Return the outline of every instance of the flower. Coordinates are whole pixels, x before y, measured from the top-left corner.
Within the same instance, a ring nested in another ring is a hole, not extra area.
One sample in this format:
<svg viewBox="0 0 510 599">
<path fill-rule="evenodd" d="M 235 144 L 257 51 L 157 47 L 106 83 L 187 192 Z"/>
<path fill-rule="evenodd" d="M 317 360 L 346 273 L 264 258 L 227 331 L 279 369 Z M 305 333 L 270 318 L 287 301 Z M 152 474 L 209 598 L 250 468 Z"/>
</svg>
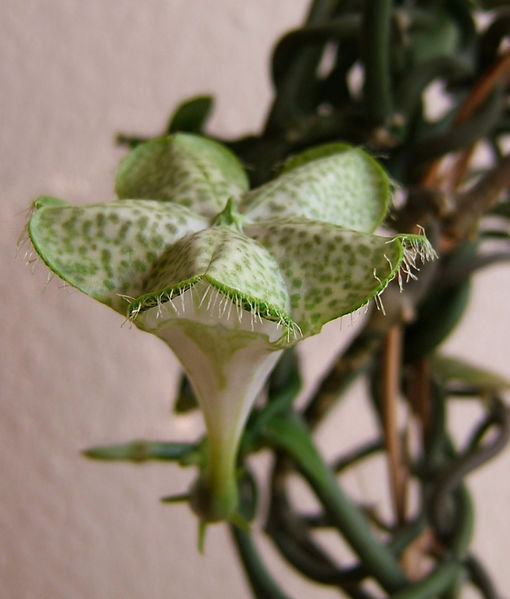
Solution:
<svg viewBox="0 0 510 599">
<path fill-rule="evenodd" d="M 195 489 L 193 505 L 202 518 L 213 521 L 229 518 L 236 509 L 235 459 L 239 440 L 251 407 L 282 350 L 319 331 L 326 322 L 352 312 L 380 294 L 404 263 L 412 262 L 418 253 L 427 258 L 434 253 L 423 236 L 404 235 L 388 238 L 372 234 L 387 213 L 390 183 L 380 166 L 362 150 L 335 143 L 310 150 L 292 159 L 276 179 L 250 192 L 246 175 L 238 160 L 220 144 L 197 135 L 179 134 L 141 144 L 121 162 L 116 182 L 118 200 L 76 207 L 51 197 L 38 197 L 27 229 L 34 248 L 49 268 L 65 281 L 118 312 L 126 314 L 139 328 L 161 337 L 174 351 L 193 385 L 203 411 L 208 439 L 208 464 Z"/>
</svg>

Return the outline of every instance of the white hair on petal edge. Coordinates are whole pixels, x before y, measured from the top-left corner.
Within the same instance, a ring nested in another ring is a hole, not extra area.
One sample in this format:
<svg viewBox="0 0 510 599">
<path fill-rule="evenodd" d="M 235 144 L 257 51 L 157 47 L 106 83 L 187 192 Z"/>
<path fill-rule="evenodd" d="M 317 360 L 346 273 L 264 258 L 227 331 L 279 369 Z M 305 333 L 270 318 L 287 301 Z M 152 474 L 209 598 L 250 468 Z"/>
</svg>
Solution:
<svg viewBox="0 0 510 599">
<path fill-rule="evenodd" d="M 374 296 L 374 302 L 376 306 L 377 310 L 381 311 L 383 315 L 387 315 L 386 314 L 384 306 L 381 295 L 382 295 L 382 290 L 381 292 Z"/>
<path fill-rule="evenodd" d="M 199 303 L 198 307 L 201 308 L 203 303 L 210 292 L 212 288 L 211 286 L 206 286 L 201 299 Z"/>
<path fill-rule="evenodd" d="M 401 267 L 397 274 L 400 288 L 402 280 L 400 269 L 406 275 L 406 282 L 417 278 L 413 271 L 418 271 L 419 269 L 416 263 L 419 257 L 422 263 L 433 260 L 437 258 L 437 253 L 423 233 L 423 228 L 419 227 L 421 235 L 410 235 L 402 234 L 390 239 L 385 243 L 390 244 L 398 241 L 402 244 L 403 254 Z"/>
<path fill-rule="evenodd" d="M 382 280 L 378 277 L 376 268 L 374 267 L 373 271 L 373 275 L 376 280 L 377 280 L 380 285 L 384 285 L 383 284 Z"/>
</svg>

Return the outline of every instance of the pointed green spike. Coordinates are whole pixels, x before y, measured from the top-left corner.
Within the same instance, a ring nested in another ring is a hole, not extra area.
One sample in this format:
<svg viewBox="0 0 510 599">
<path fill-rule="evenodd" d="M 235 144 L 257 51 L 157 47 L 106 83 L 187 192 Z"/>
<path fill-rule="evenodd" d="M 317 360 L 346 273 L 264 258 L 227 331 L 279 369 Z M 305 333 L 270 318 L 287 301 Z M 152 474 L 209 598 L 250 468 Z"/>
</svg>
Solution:
<svg viewBox="0 0 510 599">
<path fill-rule="evenodd" d="M 34 200 L 33 205 L 33 209 L 36 210 L 46 207 L 56 207 L 69 206 L 70 204 L 63 200 L 50 196 L 40 196 Z"/>
<path fill-rule="evenodd" d="M 198 540 L 197 544 L 198 552 L 202 555 L 204 554 L 205 538 L 205 536 L 208 524 L 205 520 L 201 519 L 199 520 L 198 529 Z"/>
<path fill-rule="evenodd" d="M 389 201 L 389 181 L 381 166 L 367 154 L 359 149 L 354 148 L 330 154 L 331 148 L 327 146 L 323 151 L 325 155 L 321 156 L 319 147 L 300 158 L 296 157 L 278 178 L 244 195 L 241 205 L 246 221 L 263 221 L 271 219 L 304 218 L 319 220 L 364 232 L 373 232 L 385 216 Z M 320 156 L 310 161 L 310 156 Z M 341 143 L 340 148 L 346 148 Z"/>
<path fill-rule="evenodd" d="M 68 205 L 53 199 L 41 198 L 34 203 L 35 211 L 29 223 L 28 232 L 34 247 L 47 266 L 65 281 L 101 302 L 124 314 L 128 304 L 123 296 L 133 298 L 140 294 L 147 273 L 169 245 L 186 234 L 205 228 L 208 224 L 207 220 L 192 213 L 184 207 L 155 201 L 135 200 L 115 201 L 103 204 L 94 204 L 78 207 Z"/>
<path fill-rule="evenodd" d="M 247 533 L 251 533 L 251 528 L 249 523 L 239 512 L 235 512 L 230 516 L 229 520 L 232 524 L 241 530 Z"/>
<path fill-rule="evenodd" d="M 163 497 L 159 500 L 163 503 L 185 503 L 189 501 L 190 496 L 189 492 L 168 496 Z"/>
<path fill-rule="evenodd" d="M 169 137 L 152 140 L 138 146 L 121 161 L 116 180 L 116 191 L 120 199 L 137 198 L 157 199 L 179 204 L 205 216 L 211 217 L 221 210 L 228 198 L 236 198 L 248 189 L 248 181 L 245 171 L 236 157 L 225 147 L 207 138 L 191 134 L 179 133 Z"/>
<path fill-rule="evenodd" d="M 197 133 L 201 132 L 213 108 L 214 100 L 212 96 L 205 95 L 203 96 L 197 96 L 184 101 L 177 108 L 173 114 L 168 125 L 167 132 L 170 134 L 181 131 L 186 132 Z"/>
</svg>

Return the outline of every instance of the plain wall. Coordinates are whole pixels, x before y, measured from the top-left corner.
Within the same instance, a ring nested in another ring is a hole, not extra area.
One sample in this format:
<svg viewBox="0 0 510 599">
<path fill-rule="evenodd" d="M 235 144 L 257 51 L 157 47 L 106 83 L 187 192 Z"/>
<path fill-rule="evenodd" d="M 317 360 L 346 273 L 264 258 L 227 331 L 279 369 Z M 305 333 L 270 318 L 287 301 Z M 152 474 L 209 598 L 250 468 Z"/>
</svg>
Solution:
<svg viewBox="0 0 510 599">
<path fill-rule="evenodd" d="M 260 129 L 270 98 L 268 62 L 271 45 L 282 32 L 301 23 L 308 3 L 303 0 L 211 1 L 203 0 L 86 0 L 4 0 L 0 6 L 0 176 L 2 195 L 0 206 L 0 295 L 2 306 L 0 429 L 0 569 L 2 599 L 165 599 L 209 597 L 242 598 L 250 596 L 224 526 L 210 528 L 203 558 L 196 552 L 197 522 L 186 506 L 161 506 L 159 497 L 185 491 L 194 473 L 158 463 L 141 466 L 90 463 L 79 455 L 79 450 L 93 445 L 143 438 L 178 440 L 194 439 L 203 431 L 199 415 L 175 418 L 170 411 L 178 368 L 172 353 L 157 339 L 126 326 L 115 312 L 53 281 L 43 293 L 47 276 L 43 268 L 24 267 L 24 248 L 16 255 L 16 239 L 28 217 L 25 211 L 34 197 L 46 193 L 77 203 L 104 201 L 113 198 L 113 176 L 122 151 L 112 143 L 118 131 L 154 135 L 162 130 L 173 107 L 184 98 L 208 91 L 216 96 L 216 106 L 209 130 L 229 137 Z M 509 375 L 509 267 L 500 266 L 478 275 L 466 323 L 447 343 L 449 350 Z M 479 503 L 475 543 L 503 590 L 510 585 L 507 552 L 509 547 L 510 461 L 509 452 L 469 479 Z M 362 438 L 370 426 L 362 401 L 354 395 L 321 430 L 320 445 L 329 456 Z M 331 349 L 346 341 L 352 331 L 333 322 L 324 334 L 302 344 L 307 389 L 331 355 Z M 306 584 L 275 562 L 290 596 L 314 599 L 336 597 L 336 593 Z M 454 413 L 459 434 L 466 434 L 473 411 L 461 408 Z M 353 490 L 371 495 L 371 479 L 350 482 Z M 267 459 L 262 455 L 256 468 L 262 470 Z M 271 549 L 264 544 L 267 557 L 273 562 Z"/>
</svg>

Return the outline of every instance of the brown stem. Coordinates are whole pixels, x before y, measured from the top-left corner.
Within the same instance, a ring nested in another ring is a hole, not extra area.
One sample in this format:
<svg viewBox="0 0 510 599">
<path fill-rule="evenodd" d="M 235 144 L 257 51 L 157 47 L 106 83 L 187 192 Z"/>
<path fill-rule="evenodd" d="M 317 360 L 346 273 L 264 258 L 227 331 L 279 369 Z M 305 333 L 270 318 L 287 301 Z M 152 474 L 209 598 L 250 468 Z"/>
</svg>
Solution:
<svg viewBox="0 0 510 599">
<path fill-rule="evenodd" d="M 401 342 L 402 332 L 400 326 L 394 326 L 388 333 L 384 342 L 383 357 L 382 389 L 385 438 L 389 470 L 390 484 L 397 523 L 401 524 L 405 521 L 406 513 L 406 477 L 398 428 L 398 404 L 401 356 Z"/>
<path fill-rule="evenodd" d="M 473 113 L 485 100 L 497 84 L 502 82 L 510 73 L 510 51 L 507 51 L 495 60 L 489 69 L 485 72 L 472 89 L 457 113 L 453 122 L 453 127 L 467 120 Z"/>
<path fill-rule="evenodd" d="M 430 360 L 425 356 L 413 364 L 409 371 L 409 375 L 408 390 L 407 394 L 412 404 L 414 414 L 419 424 L 421 439 L 421 444 L 425 452 L 425 442 L 429 428 L 430 414 Z"/>
<path fill-rule="evenodd" d="M 476 145 L 476 143 L 469 146 L 458 155 L 455 162 L 450 170 L 449 181 L 449 189 L 453 191 L 459 188 L 465 179 L 468 171 L 472 156 L 473 156 Z"/>
<path fill-rule="evenodd" d="M 452 128 L 466 121 L 473 113 L 485 100 L 497 84 L 506 84 L 507 80 L 510 75 L 510 50 L 499 56 L 487 71 L 482 75 L 473 88 L 460 107 L 452 123 Z M 463 179 L 467 170 L 472 149 L 468 147 L 460 156 L 457 164 L 450 171 L 446 181 L 442 184 L 445 188 L 454 189 L 458 186 Z M 442 162 L 442 158 L 439 159 L 430 164 L 421 180 L 421 186 L 426 187 L 439 187 L 439 177 L 440 169 Z"/>
<path fill-rule="evenodd" d="M 455 195 L 455 209 L 445 222 L 445 231 L 451 238 L 460 239 L 470 236 L 476 229 L 480 219 L 497 201 L 501 193 L 510 186 L 510 154 L 502 158 L 498 164 L 482 177 L 471 189 L 464 193 Z"/>
</svg>

